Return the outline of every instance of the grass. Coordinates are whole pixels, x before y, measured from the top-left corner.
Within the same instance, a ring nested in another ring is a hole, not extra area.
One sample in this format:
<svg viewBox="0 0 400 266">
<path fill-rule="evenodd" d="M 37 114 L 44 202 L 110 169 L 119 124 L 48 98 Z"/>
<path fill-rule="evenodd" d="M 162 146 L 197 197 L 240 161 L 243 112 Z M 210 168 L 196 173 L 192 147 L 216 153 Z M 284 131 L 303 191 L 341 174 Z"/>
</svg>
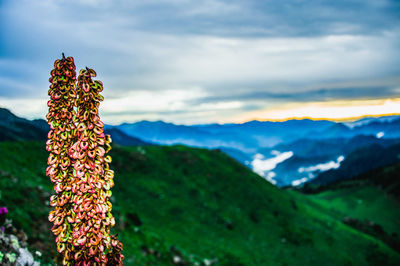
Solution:
<svg viewBox="0 0 400 266">
<path fill-rule="evenodd" d="M 332 211 L 338 219 L 342 219 L 348 216 L 361 220 L 369 220 L 382 226 L 386 232 L 391 234 L 394 233 L 400 235 L 400 203 L 394 196 L 389 194 L 373 185 L 367 185 L 365 186 L 360 186 L 344 188 L 338 190 L 324 191 L 319 194 L 310 196 L 314 200 L 328 209 L 331 209 Z"/>
<path fill-rule="evenodd" d="M 206 260 L 217 261 L 217 265 L 399 265 L 400 255 L 381 240 L 342 222 L 342 218 L 356 212 L 354 217 L 366 219 L 381 215 L 378 222 L 390 231 L 398 231 L 398 203 L 395 199 L 383 200 L 380 194 L 376 194 L 379 199 L 372 205 L 352 205 L 354 199 L 361 199 L 366 204 L 373 204 L 374 189 L 354 192 L 333 191 L 315 195 L 304 195 L 294 191 L 280 190 L 221 152 L 214 150 L 196 149 L 183 146 L 148 146 L 144 147 L 115 147 L 111 152 L 113 160 L 111 166 L 115 171 L 115 186 L 112 190 L 113 213 L 117 222 L 115 229 L 124 244 L 125 265 L 171 265 L 174 257 L 181 257 L 187 264 L 202 263 Z M 48 155 L 42 142 L 1 142 L 0 147 L 0 205 L 8 206 L 14 223 L 27 233 L 32 248 L 40 250 L 45 254 L 43 260 L 49 262 L 54 253 L 53 238 L 48 232 L 47 214 L 49 210 L 47 202 L 53 186 L 44 174 Z"/>
</svg>

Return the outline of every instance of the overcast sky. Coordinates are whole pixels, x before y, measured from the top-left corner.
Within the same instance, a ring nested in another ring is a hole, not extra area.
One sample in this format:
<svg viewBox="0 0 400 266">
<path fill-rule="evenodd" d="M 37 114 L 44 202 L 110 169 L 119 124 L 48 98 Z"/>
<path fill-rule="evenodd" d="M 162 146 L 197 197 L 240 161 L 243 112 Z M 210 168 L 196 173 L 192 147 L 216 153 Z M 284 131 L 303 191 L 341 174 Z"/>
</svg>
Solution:
<svg viewBox="0 0 400 266">
<path fill-rule="evenodd" d="M 48 79 L 55 59 L 60 58 L 62 53 L 74 57 L 78 69 L 87 66 L 95 69 L 103 82 L 105 100 L 100 107 L 103 121 L 113 124 L 143 120 L 163 120 L 182 124 L 241 121 L 252 118 L 266 119 L 293 106 L 307 106 L 313 103 L 324 107 L 332 103 L 366 104 L 387 99 L 400 103 L 400 0 L 344 0 L 328 1 L 316 0 L 244 1 L 200 0 L 141 1 L 95 0 L 0 0 L 0 106 L 7 107 L 17 114 L 29 118 L 44 117 L 47 111 Z"/>
</svg>

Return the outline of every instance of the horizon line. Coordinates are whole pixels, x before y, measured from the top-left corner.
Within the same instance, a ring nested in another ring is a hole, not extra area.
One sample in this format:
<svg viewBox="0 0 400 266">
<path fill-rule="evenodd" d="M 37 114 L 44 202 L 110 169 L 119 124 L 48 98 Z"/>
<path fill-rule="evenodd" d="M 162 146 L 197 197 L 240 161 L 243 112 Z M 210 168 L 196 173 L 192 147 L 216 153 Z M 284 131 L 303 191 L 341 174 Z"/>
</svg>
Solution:
<svg viewBox="0 0 400 266">
<path fill-rule="evenodd" d="M 248 119 L 240 121 L 225 122 L 221 123 L 222 122 L 200 123 L 195 123 L 187 124 L 174 122 L 166 120 L 159 119 L 155 120 L 149 120 L 145 119 L 134 121 L 124 121 L 116 125 L 106 123 L 107 125 L 112 126 L 117 126 L 125 123 L 128 124 L 132 124 L 144 121 L 151 122 L 159 122 L 170 123 L 176 125 L 184 125 L 189 126 L 200 125 L 221 124 L 219 125 L 228 124 L 242 124 L 254 121 L 265 122 L 284 122 L 294 120 L 301 120 L 324 121 L 330 121 L 339 123 L 342 122 L 352 122 L 357 121 L 364 118 L 376 118 L 394 116 L 400 116 L 400 112 L 398 113 L 392 112 L 394 113 L 376 114 L 367 114 L 359 116 L 353 116 L 337 118 L 327 117 L 298 116 L 293 116 L 282 118 L 272 118 L 268 119 L 256 118 Z M 19 116 L 14 112 L 8 108 L 0 105 L 0 109 L 5 109 L 9 111 L 14 115 L 18 117 L 23 118 L 30 120 L 40 119 L 47 120 L 42 117 L 39 118 L 37 117 L 30 118 L 30 119 L 23 116 Z"/>
<path fill-rule="evenodd" d="M 392 116 L 400 116 L 400 113 L 389 113 L 385 114 L 370 114 L 358 116 L 352 116 L 340 118 L 319 117 L 305 116 L 296 116 L 284 118 L 270 119 L 253 119 L 242 122 L 243 123 L 244 123 L 252 121 L 269 122 L 283 122 L 293 120 L 307 120 L 320 121 L 322 120 L 336 122 L 352 122 L 365 118 L 376 118 Z"/>
<path fill-rule="evenodd" d="M 241 122 L 229 122 L 221 123 L 217 122 L 205 123 L 183 124 L 159 119 L 155 120 L 149 120 L 145 119 L 132 122 L 128 122 L 126 121 L 122 122 L 117 125 L 113 125 L 107 124 L 110 126 L 118 126 L 124 124 L 132 124 L 140 122 L 162 122 L 177 125 L 193 126 L 200 125 L 206 125 L 217 124 L 221 125 L 228 124 L 242 124 L 254 121 L 263 122 L 284 122 L 294 120 L 304 120 L 321 121 L 342 122 L 352 122 L 357 121 L 364 118 L 376 118 L 394 116 L 400 116 L 400 113 L 389 113 L 385 114 L 381 114 L 377 115 L 372 114 L 370 115 L 354 116 L 343 118 L 317 118 L 309 116 L 294 117 L 290 117 L 279 119 L 264 119 L 256 118 L 248 120 Z"/>
</svg>

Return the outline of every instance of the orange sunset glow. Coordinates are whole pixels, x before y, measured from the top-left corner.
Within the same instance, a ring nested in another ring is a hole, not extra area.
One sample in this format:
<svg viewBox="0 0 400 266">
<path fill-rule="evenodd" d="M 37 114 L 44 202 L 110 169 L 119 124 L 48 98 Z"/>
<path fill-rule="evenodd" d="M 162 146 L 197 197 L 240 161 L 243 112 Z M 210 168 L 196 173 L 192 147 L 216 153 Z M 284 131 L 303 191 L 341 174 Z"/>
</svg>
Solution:
<svg viewBox="0 0 400 266">
<path fill-rule="evenodd" d="M 296 103 L 291 103 L 285 104 L 279 107 L 273 108 L 266 110 L 247 113 L 244 114 L 239 117 L 238 122 L 243 122 L 256 119 L 260 120 L 279 121 L 283 121 L 293 119 L 304 119 L 323 120 L 346 121 L 355 120 L 364 117 L 376 117 L 400 114 L 400 98 L 395 98 L 393 99 L 358 100 L 344 100 L 338 101 L 318 102 Z"/>
</svg>

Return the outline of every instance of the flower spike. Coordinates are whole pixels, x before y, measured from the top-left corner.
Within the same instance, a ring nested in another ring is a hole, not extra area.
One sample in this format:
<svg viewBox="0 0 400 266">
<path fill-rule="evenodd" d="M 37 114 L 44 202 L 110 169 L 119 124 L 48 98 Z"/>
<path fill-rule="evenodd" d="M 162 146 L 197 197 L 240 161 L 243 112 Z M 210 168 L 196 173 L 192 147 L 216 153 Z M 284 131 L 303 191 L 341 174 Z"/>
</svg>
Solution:
<svg viewBox="0 0 400 266">
<path fill-rule="evenodd" d="M 49 112 L 46 117 L 50 126 L 46 148 L 50 152 L 46 173 L 54 184 L 55 195 L 50 196 L 50 205 L 55 208 L 49 214 L 49 221 L 53 223 L 52 232 L 56 235 L 57 251 L 62 255 L 62 265 L 121 265 L 124 257 L 121 253 L 123 246 L 110 232 L 111 227 L 115 225 L 115 220 L 111 213 L 112 206 L 110 199 L 112 194 L 110 190 L 113 185 L 114 172 L 108 168 L 112 160 L 108 153 L 111 148 L 111 137 L 103 132 L 104 125 L 98 114 L 98 107 L 103 98 L 99 93 L 103 90 L 103 84 L 99 81 L 91 79 L 97 75 L 95 71 L 88 68 L 81 70 L 77 80 L 73 57 L 65 57 L 63 53 L 63 58 L 55 61 L 54 68 L 51 72 L 49 95 L 51 99 L 48 102 Z"/>
</svg>

